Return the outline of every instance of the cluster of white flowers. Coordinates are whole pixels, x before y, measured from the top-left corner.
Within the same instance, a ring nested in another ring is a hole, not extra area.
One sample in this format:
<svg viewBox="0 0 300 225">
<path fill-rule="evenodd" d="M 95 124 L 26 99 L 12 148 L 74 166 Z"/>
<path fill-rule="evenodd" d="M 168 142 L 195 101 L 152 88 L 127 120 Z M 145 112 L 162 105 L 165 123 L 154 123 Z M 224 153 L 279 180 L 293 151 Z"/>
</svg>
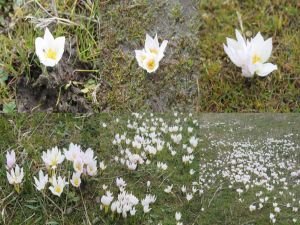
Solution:
<svg viewBox="0 0 300 225">
<path fill-rule="evenodd" d="M 265 41 L 259 32 L 253 39 L 249 40 L 245 39 L 237 29 L 236 34 L 237 41 L 227 37 L 227 45 L 228 46 L 224 45 L 224 49 L 226 53 L 234 64 L 239 67 L 242 68 L 242 72 L 243 76 L 248 77 L 252 77 L 256 74 L 263 77 L 266 76 L 275 70 L 277 70 L 277 66 L 267 62 L 271 56 L 272 50 L 272 37 Z"/>
<path fill-rule="evenodd" d="M 298 176 L 298 163 L 296 159 L 293 155 L 297 154 L 297 147 L 293 142 L 288 140 L 288 136 L 285 136 L 284 139 L 267 138 L 263 141 L 252 142 L 248 141 L 235 142 L 227 141 L 213 141 L 214 147 L 223 146 L 231 146 L 234 150 L 227 152 L 218 152 L 219 156 L 213 161 L 209 161 L 200 165 L 200 172 L 199 181 L 193 183 L 202 191 L 212 189 L 216 182 L 228 183 L 228 188 L 235 190 L 238 196 L 238 202 L 245 202 L 244 195 L 248 195 L 250 189 L 261 190 L 256 192 L 253 203 L 249 204 L 249 211 L 252 212 L 259 210 L 271 204 L 273 207 L 273 211 L 270 215 L 270 219 L 272 223 L 276 223 L 277 219 L 280 215 L 283 207 L 296 215 L 292 220 L 295 224 L 297 220 L 296 212 L 300 206 L 300 201 L 296 201 L 296 192 L 291 191 L 294 187 L 296 191 L 300 184 Z M 289 175 L 295 178 L 292 184 L 287 180 Z M 280 150 L 274 147 L 275 145 L 280 146 Z M 271 193 L 273 197 L 268 197 Z"/>
<path fill-rule="evenodd" d="M 16 164 L 16 156 L 14 150 L 10 151 L 12 152 L 7 152 L 6 157 L 6 165 L 7 173 L 6 171 L 7 178 L 10 184 L 13 185 L 17 193 L 21 192 L 20 191 L 20 186 L 24 177 L 24 172 L 22 166 L 20 169 L 19 165 Z"/>
<path fill-rule="evenodd" d="M 78 181 L 78 176 L 79 178 L 81 174 L 85 175 L 94 176 L 97 174 L 97 161 L 95 156 L 94 158 L 94 152 L 93 150 L 89 148 L 84 152 L 79 145 L 74 144 L 70 143 L 68 150 L 66 148 L 64 151 L 65 156 L 68 161 L 72 162 L 74 170 L 73 176 L 75 180 L 72 179 L 71 181 L 74 186 L 77 187 L 80 185 L 80 178 Z M 105 170 L 105 166 L 103 162 L 101 162 L 101 168 Z"/>
<path fill-rule="evenodd" d="M 204 212 L 206 202 L 214 201 L 215 197 L 211 198 L 210 193 L 218 193 L 225 189 L 235 195 L 236 202 L 254 214 L 267 212 L 266 218 L 269 218 L 271 223 L 279 223 L 283 214 L 289 213 L 289 222 L 297 224 L 299 218 L 298 213 L 300 202 L 298 195 L 300 182 L 299 175 L 299 146 L 294 141 L 293 135 L 284 135 L 281 140 L 267 137 L 253 141 L 249 137 L 233 138 L 231 132 L 226 133 L 223 137 L 217 139 L 207 131 L 202 134 L 195 133 L 200 125 L 197 120 L 178 117 L 170 121 L 166 119 L 145 114 L 133 114 L 133 119 L 127 121 L 126 132 L 114 135 L 110 161 L 130 170 L 129 175 L 139 175 L 145 171 L 151 173 L 151 178 L 144 180 L 147 193 L 141 197 L 128 191 L 131 186 L 119 174 L 113 179 L 115 186 L 110 188 L 108 184 L 102 184 L 103 192 L 99 199 L 101 203 L 100 208 L 107 213 L 113 214 L 112 218 L 127 217 L 151 212 L 152 205 L 156 200 L 156 196 L 152 195 L 150 191 L 159 189 L 165 195 L 178 197 L 187 204 L 203 198 L 199 211 Z M 63 152 L 56 147 L 42 153 L 42 158 L 47 169 L 46 175 L 41 169 L 34 179 L 37 190 L 43 191 L 48 183 L 52 184 L 49 188 L 52 194 L 59 196 L 63 193 L 64 187 L 69 183 L 78 188 L 81 184 L 81 179 L 97 175 L 97 161 L 93 151 L 89 148 L 84 152 L 80 146 L 72 143 Z M 10 183 L 14 185 L 21 183 L 24 176 L 23 170 L 16 165 L 15 152 L 7 152 L 6 159 L 7 176 Z M 228 127 L 223 123 L 200 124 L 208 130 L 211 126 L 223 127 L 227 131 Z M 174 173 L 180 179 L 175 173 L 180 171 L 180 176 L 184 176 L 184 183 L 176 182 L 172 178 Z M 183 225 L 180 212 L 175 213 L 176 225 Z M 101 171 L 107 168 L 103 161 L 98 164 Z M 204 150 L 202 147 L 203 139 L 210 144 Z M 200 157 L 204 154 L 209 154 L 213 157 Z M 66 171 L 67 167 L 70 177 L 66 178 Z M 219 151 L 220 147 L 225 150 Z M 210 200 L 206 201 L 208 195 Z"/>
<path fill-rule="evenodd" d="M 224 43 L 224 50 L 234 64 L 242 69 L 243 76 L 248 77 L 253 77 L 255 73 L 260 76 L 266 76 L 275 70 L 277 70 L 277 66 L 267 62 L 271 56 L 272 50 L 272 37 L 265 41 L 260 32 L 255 37 L 250 40 L 245 39 L 237 29 L 236 31 L 236 35 L 237 41 L 227 37 L 227 47 Z M 60 61 L 64 53 L 65 37 L 54 38 L 47 27 L 43 38 L 39 37 L 35 39 L 35 45 L 36 53 L 40 61 L 43 65 L 53 67 Z M 164 52 L 169 41 L 164 40 L 161 45 L 159 43 L 157 33 L 154 39 L 146 33 L 145 47 L 141 50 L 135 50 L 135 55 L 139 66 L 149 73 L 155 72 L 158 68 L 160 62 L 164 56 Z M 174 136 L 175 142 L 180 141 L 180 137 Z"/>
<path fill-rule="evenodd" d="M 200 139 L 193 135 L 193 127 L 182 128 L 184 127 L 179 122 L 186 122 L 187 118 L 182 121 L 180 118 L 176 119 L 173 124 L 169 124 L 162 118 L 157 118 L 153 117 L 150 119 L 145 118 L 143 114 L 134 113 L 135 121 L 128 120 L 127 124 L 127 128 L 133 132 L 134 136 L 129 136 L 126 131 L 122 134 L 117 133 L 112 143 L 118 147 L 118 155 L 115 155 L 114 160 L 124 165 L 131 170 L 137 170 L 139 165 L 150 164 L 155 160 L 155 156 L 162 151 L 168 151 L 173 157 L 179 153 L 182 155 L 182 161 L 187 164 L 191 164 L 195 158 L 193 154 L 194 150 L 198 145 Z M 168 169 L 168 163 L 161 161 L 157 161 L 156 164 L 158 169 L 164 171 Z M 196 172 L 190 169 L 190 174 L 192 175 Z M 197 126 L 197 121 L 193 121 L 193 125 Z M 186 154 L 182 154 L 182 150 L 186 150 Z"/>
<path fill-rule="evenodd" d="M 68 149 L 64 149 L 64 153 L 55 147 L 46 151 L 42 153 L 42 159 L 50 175 L 46 174 L 46 176 L 42 170 L 39 171 L 39 176 L 34 178 L 36 189 L 39 191 L 43 191 L 48 183 L 49 181 L 51 185 L 49 189 L 53 195 L 60 197 L 63 192 L 64 188 L 68 183 L 65 177 L 57 176 L 58 166 L 63 163 L 65 159 L 66 159 L 72 163 L 74 171 L 71 178 L 70 182 L 74 187 L 79 188 L 81 184 L 81 176 L 95 176 L 97 173 L 97 161 L 93 150 L 89 148 L 84 152 L 79 145 L 71 143 L 70 144 Z M 104 166 L 103 161 L 101 167 L 105 169 L 105 164 Z M 63 172 L 62 169 L 58 171 Z"/>
<path fill-rule="evenodd" d="M 142 203 L 144 213 L 146 213 L 150 212 L 151 208 L 149 206 L 156 201 L 156 196 L 148 194 L 147 194 L 145 198 L 141 200 L 141 205 Z"/>
<path fill-rule="evenodd" d="M 148 213 L 151 211 L 150 204 L 154 203 L 156 200 L 156 196 L 149 194 L 146 195 L 144 199 L 140 200 L 134 195 L 133 194 L 126 191 L 126 182 L 122 179 L 124 178 L 117 178 L 116 180 L 116 184 L 119 189 L 119 192 L 115 201 L 113 201 L 114 198 L 113 193 L 107 190 L 105 194 L 101 198 L 101 209 L 105 208 L 105 213 L 108 213 L 110 206 L 110 209 L 113 214 L 116 213 L 122 215 L 123 218 L 127 218 L 130 214 L 130 216 L 134 216 L 136 213 L 136 208 L 140 201 L 144 212 L 144 213 Z"/>
</svg>

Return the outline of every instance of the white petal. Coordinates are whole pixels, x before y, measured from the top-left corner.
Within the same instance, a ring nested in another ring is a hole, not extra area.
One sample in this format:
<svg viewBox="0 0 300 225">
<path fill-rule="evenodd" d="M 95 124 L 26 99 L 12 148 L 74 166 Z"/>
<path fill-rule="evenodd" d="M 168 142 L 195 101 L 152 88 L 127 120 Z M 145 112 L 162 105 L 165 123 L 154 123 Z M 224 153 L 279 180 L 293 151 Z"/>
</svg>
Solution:
<svg viewBox="0 0 300 225">
<path fill-rule="evenodd" d="M 239 44 L 245 44 L 246 43 L 244 38 L 238 30 L 236 29 L 235 31 L 237 40 Z"/>
<path fill-rule="evenodd" d="M 44 51 L 46 44 L 45 46 L 45 42 L 44 39 L 43 39 L 39 37 L 37 39 L 36 37 L 35 44 L 35 48 L 37 56 L 40 58 L 44 57 Z"/>
<path fill-rule="evenodd" d="M 154 44 L 157 46 L 159 46 L 159 43 L 157 34 L 156 33 L 154 40 Z"/>
<path fill-rule="evenodd" d="M 57 52 L 57 62 L 61 60 L 60 59 L 62 58 L 64 52 L 65 42 L 65 37 L 59 37 L 55 39 L 55 48 Z"/>
<path fill-rule="evenodd" d="M 266 64 L 261 64 L 256 72 L 258 76 L 259 76 L 263 77 L 268 75 L 275 70 L 279 69 L 276 67 L 278 66 L 271 63 L 264 63 Z"/>
<path fill-rule="evenodd" d="M 161 45 L 160 48 L 160 52 L 163 54 L 167 46 L 168 42 L 167 40 L 164 40 Z"/>
<path fill-rule="evenodd" d="M 159 63 L 158 58 L 152 56 L 148 56 L 144 61 L 143 63 L 143 67 L 146 71 L 147 70 L 148 73 L 152 73 L 156 71 L 158 69 L 159 65 Z M 150 60 L 154 60 L 155 66 L 153 68 L 149 68 L 147 65 Z"/>
<path fill-rule="evenodd" d="M 258 32 L 256 36 L 253 38 L 251 42 L 255 45 L 258 45 L 263 44 L 264 40 L 260 32 Z"/>
<path fill-rule="evenodd" d="M 146 54 L 144 50 L 135 50 L 136 58 L 138 63 L 140 67 L 143 67 L 143 62 L 146 57 Z"/>
<path fill-rule="evenodd" d="M 54 38 L 52 34 L 51 33 L 48 28 L 45 29 L 44 40 L 47 42 L 51 42 L 49 43 L 54 42 Z"/>
<path fill-rule="evenodd" d="M 228 48 L 229 47 L 233 47 L 231 48 L 238 49 L 239 47 L 239 45 L 237 41 L 233 39 L 230 38 L 226 38 Z"/>
<path fill-rule="evenodd" d="M 228 47 L 224 44 L 224 50 L 226 54 L 227 54 L 230 59 L 236 66 L 241 67 L 241 63 L 239 58 L 238 58 L 236 53 L 232 48 Z"/>
<path fill-rule="evenodd" d="M 264 40 L 260 32 L 251 40 L 250 44 L 252 49 L 252 50 L 254 53 L 259 55 L 260 56 L 261 56 L 263 51 L 264 51 Z"/>
<path fill-rule="evenodd" d="M 145 47 L 147 49 L 153 48 L 151 47 L 155 45 L 154 43 L 154 40 L 153 39 L 150 35 L 146 34 Z"/>
<path fill-rule="evenodd" d="M 261 54 L 262 60 L 263 63 L 268 61 L 271 55 L 272 51 L 272 38 L 270 38 L 264 42 L 264 46 L 263 46 Z"/>
</svg>

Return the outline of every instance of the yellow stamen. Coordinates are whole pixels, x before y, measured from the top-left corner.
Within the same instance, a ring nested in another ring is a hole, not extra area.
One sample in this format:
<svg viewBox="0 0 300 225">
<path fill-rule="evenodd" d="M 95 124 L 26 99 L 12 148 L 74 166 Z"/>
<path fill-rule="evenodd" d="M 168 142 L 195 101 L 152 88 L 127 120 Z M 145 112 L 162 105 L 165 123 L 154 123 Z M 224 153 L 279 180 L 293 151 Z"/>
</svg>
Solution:
<svg viewBox="0 0 300 225">
<path fill-rule="evenodd" d="M 154 69 L 156 64 L 154 59 L 152 59 L 147 62 L 147 66 L 149 70 L 153 70 Z"/>
<path fill-rule="evenodd" d="M 46 50 L 45 54 L 46 58 L 53 59 L 51 60 L 56 60 L 57 56 L 57 52 L 50 48 Z"/>
<path fill-rule="evenodd" d="M 252 58 L 252 63 L 255 64 L 259 62 L 261 62 L 261 57 L 259 57 L 259 56 L 255 54 Z"/>
<path fill-rule="evenodd" d="M 78 163 L 75 165 L 76 169 L 80 171 L 82 168 L 82 167 L 81 163 Z"/>
<path fill-rule="evenodd" d="M 58 193 L 62 192 L 61 191 L 61 188 L 58 186 L 55 187 L 55 192 Z"/>
<path fill-rule="evenodd" d="M 52 167 L 53 166 L 57 165 L 58 161 L 57 159 L 52 159 L 51 162 Z"/>
</svg>

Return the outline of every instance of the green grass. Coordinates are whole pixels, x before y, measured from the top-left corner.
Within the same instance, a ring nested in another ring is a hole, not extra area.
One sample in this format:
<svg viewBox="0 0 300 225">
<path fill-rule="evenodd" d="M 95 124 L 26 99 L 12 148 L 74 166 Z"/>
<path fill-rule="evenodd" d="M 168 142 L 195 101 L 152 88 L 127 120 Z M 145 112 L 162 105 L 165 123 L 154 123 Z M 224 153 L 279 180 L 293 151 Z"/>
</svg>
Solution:
<svg viewBox="0 0 300 225">
<path fill-rule="evenodd" d="M 120 112 L 141 110 L 166 111 L 173 109 L 193 111 L 220 112 L 299 112 L 299 77 L 300 33 L 296 28 L 300 26 L 299 5 L 296 0 L 230 1 L 217 0 L 213 2 L 193 0 L 183 1 L 176 0 L 168 1 L 153 1 L 142 0 L 121 2 L 117 1 L 84 1 L 80 4 L 69 0 L 57 1 L 58 16 L 73 22 L 69 25 L 53 24 L 49 26 L 56 36 L 63 35 L 73 43 L 74 58 L 68 63 L 68 70 L 77 72 L 75 77 L 71 77 L 66 73 L 62 75 L 67 78 L 60 86 L 64 86 L 71 81 L 79 81 L 79 84 L 71 84 L 82 90 L 88 85 L 87 94 L 81 94 L 93 111 L 111 110 Z M 17 101 L 17 110 L 21 103 L 16 100 L 18 89 L 18 81 L 23 77 L 29 78 L 32 83 L 40 74 L 40 65 L 34 51 L 34 39 L 43 34 L 43 30 L 37 29 L 26 16 L 41 18 L 49 17 L 40 6 L 33 1 L 20 8 L 15 7 L 15 11 L 10 14 L 10 27 L 0 27 L 4 32 L 0 34 L 0 75 L 9 79 L 0 87 L 0 104 L 5 105 Z M 234 37 L 234 28 L 239 28 L 237 11 L 241 16 L 246 34 L 254 35 L 260 30 L 264 37 L 273 37 L 274 47 L 271 62 L 277 64 L 280 69 L 266 78 L 255 77 L 249 81 L 241 76 L 241 71 L 232 64 L 224 53 L 222 45 L 227 37 Z M 170 40 L 165 56 L 157 73 L 149 76 L 138 66 L 134 56 L 134 49 L 142 49 L 146 33 L 154 34 L 157 32 L 160 38 Z M 53 15 L 50 1 L 42 0 L 38 2 Z M 96 92 L 96 103 L 92 95 L 98 83 L 100 87 Z M 58 86 L 55 91 L 57 99 L 60 91 Z M 61 110 L 55 105 L 51 105 L 57 111 Z"/>
<path fill-rule="evenodd" d="M 228 188 L 228 181 L 218 178 L 202 196 L 195 194 L 191 201 L 187 202 L 180 190 L 181 185 L 186 185 L 190 190 L 192 182 L 197 180 L 202 171 L 199 166 L 217 159 L 219 155 L 226 154 L 232 152 L 232 147 L 229 143 L 243 143 L 248 141 L 256 145 L 257 151 L 271 147 L 282 157 L 286 157 L 286 163 L 290 160 L 296 160 L 299 169 L 300 156 L 299 151 L 299 117 L 295 115 L 274 115 L 270 114 L 262 115 L 222 115 L 202 114 L 190 118 L 186 115 L 180 115 L 179 118 L 188 118 L 186 122 L 182 121 L 178 124 L 183 127 L 183 138 L 182 143 L 186 143 L 189 136 L 195 135 L 201 139 L 198 146 L 194 151 L 195 161 L 190 165 L 184 166 L 180 158 L 184 152 L 180 145 L 174 147 L 178 152 L 176 156 L 172 157 L 165 147 L 160 153 L 153 157 L 153 163 L 139 167 L 137 171 L 129 171 L 124 166 L 110 161 L 117 153 L 117 147 L 111 144 L 115 134 L 126 132 L 128 137 L 132 138 L 135 132 L 127 128 L 127 120 L 135 121 L 153 126 L 149 114 L 140 120 L 136 120 L 132 115 L 98 115 L 86 116 L 67 114 L 42 114 L 28 115 L 2 116 L 0 120 L 0 208 L 2 213 L 0 219 L 0 224 L 89 224 L 88 220 L 93 224 L 159 224 L 175 224 L 174 212 L 179 211 L 183 214 L 183 224 L 215 225 L 244 224 L 269 224 L 269 213 L 273 211 L 271 204 L 265 206 L 261 211 L 249 213 L 249 205 L 255 201 L 255 193 L 263 189 L 258 187 L 251 189 L 243 195 L 244 202 L 240 204 L 236 190 Z M 70 142 L 78 143 L 85 149 L 89 147 L 95 150 L 98 160 L 105 160 L 108 167 L 103 174 L 99 174 L 81 187 L 81 192 L 71 187 L 65 191 L 61 198 L 53 197 L 48 190 L 46 199 L 32 185 L 33 177 L 42 165 L 41 152 L 56 145 L 61 149 L 67 147 Z M 126 189 L 142 199 L 146 193 L 146 182 L 151 180 L 151 193 L 157 195 L 157 201 L 153 204 L 151 213 L 144 216 L 139 206 L 137 217 L 126 220 L 121 219 L 113 220 L 100 209 L 96 199 L 103 194 L 102 185 L 106 183 L 113 192 L 117 190 L 114 184 L 114 179 L 119 176 L 123 177 L 128 184 Z M 13 193 L 13 187 L 6 181 L 5 166 L 5 152 L 12 149 L 16 150 L 19 164 L 23 166 L 27 174 L 20 194 Z M 295 194 L 296 204 L 299 200 L 299 186 L 295 185 L 287 173 L 289 189 L 282 197 L 277 194 L 283 186 L 275 185 L 274 192 L 264 192 L 271 198 L 277 196 L 278 202 L 283 204 L 292 200 L 288 194 L 289 190 Z M 286 225 L 291 223 L 292 217 L 300 219 L 298 215 L 282 207 L 282 211 L 278 217 L 278 224 Z M 285 148 L 283 143 L 269 145 L 265 143 L 268 137 L 277 140 L 285 140 L 296 147 L 295 151 L 291 151 L 286 155 L 282 152 Z M 175 125 L 175 117 L 171 115 L 154 115 L 164 119 L 168 126 Z M 168 169 L 162 173 L 156 170 L 156 161 L 162 161 L 168 163 Z M 174 184 L 173 194 L 167 194 L 162 190 L 169 184 Z M 187 175 L 191 167 L 197 172 L 193 176 Z M 188 134 L 186 130 L 188 126 L 194 128 L 193 134 Z M 211 173 L 220 169 L 217 165 L 213 165 Z M 165 141 L 171 142 L 168 135 L 163 135 Z M 192 123 L 195 118 L 199 122 L 199 126 Z M 107 124 L 106 128 L 101 127 L 103 122 Z M 234 188 L 243 187 L 236 183 Z M 224 146 L 215 143 L 226 142 Z M 249 146 L 249 152 L 254 150 Z M 116 118 L 121 119 L 117 124 Z M 292 137 L 284 135 L 294 134 Z M 200 211 L 203 206 L 204 212 Z"/>
</svg>

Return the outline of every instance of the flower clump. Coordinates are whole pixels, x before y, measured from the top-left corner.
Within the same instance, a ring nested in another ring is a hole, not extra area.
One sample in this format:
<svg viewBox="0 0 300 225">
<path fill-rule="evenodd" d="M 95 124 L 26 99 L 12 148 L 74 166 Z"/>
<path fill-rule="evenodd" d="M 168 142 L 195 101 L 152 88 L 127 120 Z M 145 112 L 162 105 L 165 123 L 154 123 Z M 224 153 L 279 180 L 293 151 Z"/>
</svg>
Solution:
<svg viewBox="0 0 300 225">
<path fill-rule="evenodd" d="M 121 215 L 123 218 L 127 218 L 129 216 L 133 216 L 136 214 L 138 205 L 140 202 L 143 208 L 143 211 L 145 214 L 150 212 L 151 211 L 150 204 L 154 203 L 156 200 L 156 196 L 149 194 L 146 195 L 144 199 L 139 200 L 133 193 L 129 193 L 126 189 L 126 182 L 121 178 L 117 178 L 116 180 L 116 184 L 119 190 L 119 192 L 115 199 L 112 192 L 108 190 L 105 193 L 101 198 L 101 204 L 100 208 L 105 210 L 105 213 L 108 213 L 110 208 L 112 215 L 117 214 Z"/>
<path fill-rule="evenodd" d="M 6 173 L 9 184 L 14 185 L 15 191 L 18 193 L 20 193 L 20 187 L 22 183 L 24 176 L 24 171 L 22 167 L 20 168 L 18 164 L 16 164 L 16 158 L 14 150 L 10 151 L 12 152 L 7 152 L 6 157 L 6 165 L 7 171 Z"/>
<path fill-rule="evenodd" d="M 69 148 L 64 150 L 64 152 L 55 147 L 42 153 L 42 159 L 47 169 L 49 174 L 45 174 L 41 169 L 39 172 L 39 177 L 34 177 L 35 186 L 38 191 L 43 191 L 48 183 L 49 181 L 50 185 L 49 189 L 53 195 L 60 197 L 64 190 L 65 186 L 69 184 L 69 183 L 64 176 L 57 176 L 57 172 L 64 173 L 63 168 L 59 168 L 63 163 L 65 159 L 71 163 L 73 169 L 73 173 L 70 182 L 75 188 L 79 188 L 82 181 L 82 177 L 93 176 L 97 175 L 97 161 L 93 150 L 89 148 L 84 152 L 81 148 L 81 146 L 71 143 L 70 142 Z"/>
<path fill-rule="evenodd" d="M 147 33 L 145 43 L 145 48 L 142 50 L 135 50 L 136 58 L 139 65 L 141 67 L 147 71 L 148 73 L 152 73 L 156 71 L 159 67 L 159 63 L 164 56 L 164 52 L 168 42 L 167 40 L 164 40 L 161 45 L 159 43 L 157 33 L 155 37 L 155 38 L 150 37 Z"/>
</svg>

